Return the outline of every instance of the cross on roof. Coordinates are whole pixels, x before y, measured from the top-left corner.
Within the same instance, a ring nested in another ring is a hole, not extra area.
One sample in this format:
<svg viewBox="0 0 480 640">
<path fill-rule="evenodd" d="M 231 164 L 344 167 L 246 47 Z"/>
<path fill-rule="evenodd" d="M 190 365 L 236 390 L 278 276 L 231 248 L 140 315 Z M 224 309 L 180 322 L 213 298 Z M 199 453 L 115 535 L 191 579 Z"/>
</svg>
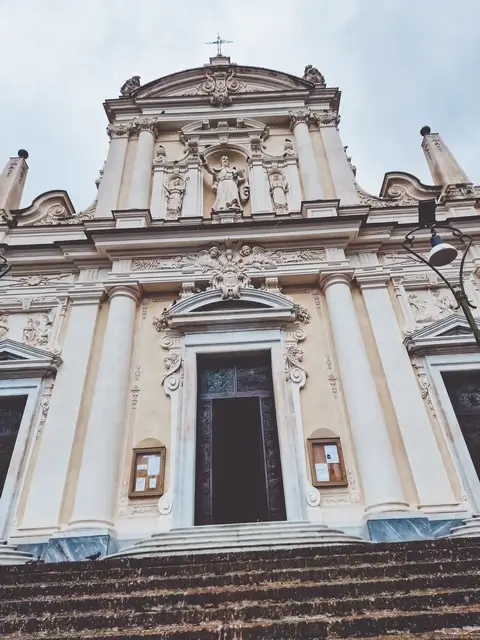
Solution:
<svg viewBox="0 0 480 640">
<path fill-rule="evenodd" d="M 213 41 L 207 42 L 205 43 L 208 44 L 213 44 L 217 45 L 217 56 L 222 56 L 222 44 L 230 43 L 234 42 L 233 41 L 222 39 L 218 33 L 217 35 L 217 39 Z"/>
</svg>

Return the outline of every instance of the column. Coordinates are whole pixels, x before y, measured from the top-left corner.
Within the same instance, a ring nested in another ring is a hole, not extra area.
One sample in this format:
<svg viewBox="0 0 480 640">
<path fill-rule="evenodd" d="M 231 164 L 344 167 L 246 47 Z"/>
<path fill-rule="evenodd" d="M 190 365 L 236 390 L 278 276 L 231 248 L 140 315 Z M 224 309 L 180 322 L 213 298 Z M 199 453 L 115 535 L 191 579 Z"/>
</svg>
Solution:
<svg viewBox="0 0 480 640">
<path fill-rule="evenodd" d="M 68 473 L 71 453 L 75 438 L 77 424 L 84 391 L 100 301 L 104 294 L 103 290 L 74 291 L 69 294 L 72 304 L 65 341 L 62 352 L 63 363 L 56 378 L 48 415 L 41 438 L 21 528 L 54 531 L 61 525 L 60 514 Z"/>
<path fill-rule="evenodd" d="M 458 506 L 442 458 L 417 382 L 408 354 L 404 345 L 394 310 L 387 287 L 389 276 L 385 274 L 358 275 L 358 277 L 374 334 L 393 405 L 395 410 L 419 499 L 419 508 L 426 513 L 448 512 Z"/>
<path fill-rule="evenodd" d="M 289 189 L 287 196 L 288 203 L 290 212 L 299 212 L 301 208 L 302 197 L 298 169 L 298 162 L 296 157 L 287 156 L 285 160 L 286 168 L 286 173 Z"/>
<path fill-rule="evenodd" d="M 340 200 L 342 205 L 356 205 L 361 203 L 355 187 L 355 181 L 353 173 L 348 161 L 337 127 L 338 121 L 338 116 L 337 112 L 328 111 L 315 114 L 315 118 L 318 124 L 331 174 L 336 196 Z"/>
<path fill-rule="evenodd" d="M 129 193 L 128 208 L 133 209 L 148 209 L 150 200 L 150 188 L 155 137 L 156 121 L 145 118 L 136 120 L 135 125 L 139 133 L 136 153 L 131 180 Z"/>
<path fill-rule="evenodd" d="M 116 210 L 121 185 L 130 132 L 131 130 L 131 123 L 126 124 L 112 124 L 107 127 L 107 132 L 111 139 L 102 178 L 99 185 L 97 197 L 97 204 L 95 213 L 95 217 L 112 217 L 112 210 Z"/>
<path fill-rule="evenodd" d="M 345 274 L 328 274 L 321 280 L 325 292 L 335 347 L 358 463 L 365 498 L 366 514 L 408 510 L 387 429 L 379 397 L 358 321 L 350 287 L 350 277 Z"/>
<path fill-rule="evenodd" d="M 186 189 L 181 214 L 181 218 L 203 218 L 203 177 L 200 163 L 198 158 L 189 158 L 187 164 L 187 176 Z"/>
<path fill-rule="evenodd" d="M 324 199 L 324 194 L 320 179 L 318 167 L 308 125 L 311 115 L 309 108 L 290 113 L 291 125 L 294 135 L 296 150 L 299 161 L 305 200 L 310 201 Z"/>
<path fill-rule="evenodd" d="M 252 158 L 249 163 L 251 192 L 251 208 L 252 214 L 258 213 L 273 212 L 273 206 L 270 195 L 267 175 L 262 158 Z"/>
<path fill-rule="evenodd" d="M 131 355 L 138 294 L 137 288 L 119 285 L 115 287 L 109 292 L 110 302 L 108 317 L 87 430 L 72 517 L 68 526 L 72 529 L 104 529 L 112 526 L 113 511 L 125 423 Z"/>
<path fill-rule="evenodd" d="M 152 219 L 164 219 L 166 214 L 165 207 L 165 188 L 164 190 L 166 169 L 165 164 L 154 164 L 153 169 L 152 194 L 151 199 L 150 208 Z"/>
</svg>

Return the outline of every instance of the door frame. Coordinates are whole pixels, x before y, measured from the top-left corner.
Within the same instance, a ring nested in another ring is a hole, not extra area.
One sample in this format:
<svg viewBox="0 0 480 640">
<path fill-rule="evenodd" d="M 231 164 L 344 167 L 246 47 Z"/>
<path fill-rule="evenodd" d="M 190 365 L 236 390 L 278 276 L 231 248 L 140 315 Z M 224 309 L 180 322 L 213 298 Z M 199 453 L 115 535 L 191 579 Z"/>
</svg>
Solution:
<svg viewBox="0 0 480 640">
<path fill-rule="evenodd" d="M 172 528 L 189 527 L 194 526 L 195 490 L 196 423 L 197 415 L 197 359 L 200 354 L 227 354 L 233 352 L 270 352 L 271 356 L 273 391 L 277 424 L 287 521 L 308 520 L 307 494 L 312 490 L 306 481 L 306 463 L 301 415 L 297 415 L 300 404 L 294 400 L 291 385 L 285 373 L 285 348 L 283 332 L 279 329 L 253 330 L 246 330 L 219 332 L 191 333 L 182 336 L 184 361 L 183 384 L 179 385 L 176 401 L 176 410 L 172 417 L 177 423 L 172 425 L 172 433 L 176 433 L 172 454 L 171 485 L 169 502 L 172 506 Z"/>
<path fill-rule="evenodd" d="M 480 479 L 475 469 L 445 384 L 442 376 L 443 372 L 455 372 L 480 371 L 480 355 L 475 353 L 465 353 L 459 354 L 450 353 L 446 354 L 426 356 L 426 366 L 434 387 L 441 411 L 437 412 L 439 421 L 443 428 L 445 439 L 449 447 L 456 470 L 462 486 L 462 501 L 467 508 L 473 512 L 478 512 L 480 508 Z"/>
</svg>

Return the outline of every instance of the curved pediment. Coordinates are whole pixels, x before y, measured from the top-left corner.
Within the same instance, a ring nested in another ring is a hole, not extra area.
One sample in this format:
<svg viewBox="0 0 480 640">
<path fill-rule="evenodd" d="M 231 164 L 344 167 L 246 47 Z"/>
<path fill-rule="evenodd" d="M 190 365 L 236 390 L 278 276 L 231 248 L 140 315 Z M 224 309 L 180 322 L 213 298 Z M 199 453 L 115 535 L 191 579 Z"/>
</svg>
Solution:
<svg viewBox="0 0 480 640">
<path fill-rule="evenodd" d="M 277 325 L 298 320 L 304 322 L 309 322 L 308 313 L 289 298 L 283 295 L 251 287 L 241 288 L 239 298 L 224 298 L 220 289 L 212 289 L 192 295 L 164 310 L 161 316 L 154 319 L 153 323 L 157 330 L 197 328 L 207 325 L 211 326 L 228 325 L 237 327 L 250 323 L 269 323 Z"/>
<path fill-rule="evenodd" d="M 441 191 L 441 187 L 432 186 L 423 184 L 417 177 L 409 173 L 397 171 L 398 172 L 389 172 L 385 174 L 380 192 L 380 196 L 384 198 L 390 198 L 397 199 L 403 197 L 410 198 L 417 201 L 425 199 L 434 198 L 439 195 Z"/>
<path fill-rule="evenodd" d="M 306 80 L 286 73 L 258 67 L 242 66 L 228 63 L 217 65 L 213 64 L 176 73 L 155 80 L 133 91 L 129 96 L 135 101 L 148 100 L 160 98 L 187 97 L 210 97 L 212 103 L 227 104 L 234 94 L 296 91 L 301 90 L 312 91 L 314 85 Z"/>
<path fill-rule="evenodd" d="M 95 209 L 96 201 L 84 211 L 77 214 L 69 196 L 67 192 L 63 190 L 51 190 L 37 196 L 29 206 L 12 212 L 17 222 L 18 226 L 36 225 L 62 225 L 79 224 L 84 220 L 93 216 Z"/>
</svg>

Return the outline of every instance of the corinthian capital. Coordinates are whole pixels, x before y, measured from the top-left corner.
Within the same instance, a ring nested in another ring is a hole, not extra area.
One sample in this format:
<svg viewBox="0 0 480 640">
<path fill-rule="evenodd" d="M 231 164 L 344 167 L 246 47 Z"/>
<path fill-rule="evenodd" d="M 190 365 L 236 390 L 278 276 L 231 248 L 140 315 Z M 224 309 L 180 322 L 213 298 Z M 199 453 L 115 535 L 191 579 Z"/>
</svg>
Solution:
<svg viewBox="0 0 480 640">
<path fill-rule="evenodd" d="M 293 129 L 297 124 L 302 123 L 309 124 L 311 117 L 311 109 L 301 109 L 296 111 L 289 111 L 290 121 L 290 127 Z"/>
<path fill-rule="evenodd" d="M 337 111 L 329 110 L 318 112 L 314 113 L 313 116 L 319 127 L 322 126 L 327 126 L 331 125 L 338 126 L 340 120 L 340 116 Z"/>
<path fill-rule="evenodd" d="M 138 118 L 134 120 L 134 127 L 135 131 L 139 133 L 143 131 L 149 131 L 153 134 L 156 134 L 157 120 L 152 118 L 142 117 L 144 118 Z"/>
<path fill-rule="evenodd" d="M 120 123 L 121 124 L 109 124 L 106 129 L 108 135 L 110 138 L 129 137 L 132 127 L 133 126 L 129 123 L 124 124 Z"/>
</svg>

